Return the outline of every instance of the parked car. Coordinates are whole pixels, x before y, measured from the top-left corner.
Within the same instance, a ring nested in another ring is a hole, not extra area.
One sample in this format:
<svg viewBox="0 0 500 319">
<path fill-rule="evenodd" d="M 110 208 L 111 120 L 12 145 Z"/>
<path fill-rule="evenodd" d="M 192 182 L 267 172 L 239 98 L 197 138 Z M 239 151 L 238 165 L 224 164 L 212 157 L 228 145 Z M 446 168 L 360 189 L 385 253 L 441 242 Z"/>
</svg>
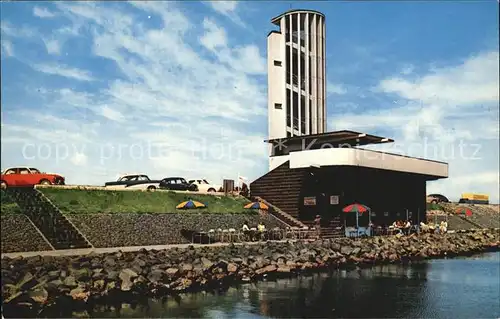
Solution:
<svg viewBox="0 0 500 319">
<path fill-rule="evenodd" d="M 65 178 L 58 174 L 41 172 L 41 171 L 35 168 L 31 167 L 12 167 L 8 168 L 1 172 L 0 180 L 0 184 L 1 188 L 5 188 L 13 186 L 33 186 L 38 184 L 45 185 L 65 185 Z"/>
<path fill-rule="evenodd" d="M 198 187 L 197 185 L 188 183 L 184 178 L 178 177 L 168 177 L 170 178 L 165 178 L 160 182 L 159 187 L 162 189 L 172 190 L 179 191 L 198 191 Z"/>
<path fill-rule="evenodd" d="M 189 180 L 188 184 L 193 184 L 197 186 L 199 191 L 202 192 L 216 192 L 221 190 L 222 189 L 221 185 L 213 184 L 209 182 L 205 179 L 198 179 L 194 180 Z"/>
<path fill-rule="evenodd" d="M 449 203 L 450 202 L 448 198 L 443 195 L 439 194 L 429 194 L 431 195 L 427 195 L 427 201 L 428 203 L 432 203 L 437 204 L 442 202 L 447 203 Z"/>
<path fill-rule="evenodd" d="M 153 191 L 159 188 L 159 183 L 160 185 L 161 180 L 151 180 L 147 175 L 141 174 L 127 174 L 119 177 L 117 181 L 110 182 L 106 182 L 104 186 L 108 188 L 121 189 L 133 189 Z"/>
</svg>

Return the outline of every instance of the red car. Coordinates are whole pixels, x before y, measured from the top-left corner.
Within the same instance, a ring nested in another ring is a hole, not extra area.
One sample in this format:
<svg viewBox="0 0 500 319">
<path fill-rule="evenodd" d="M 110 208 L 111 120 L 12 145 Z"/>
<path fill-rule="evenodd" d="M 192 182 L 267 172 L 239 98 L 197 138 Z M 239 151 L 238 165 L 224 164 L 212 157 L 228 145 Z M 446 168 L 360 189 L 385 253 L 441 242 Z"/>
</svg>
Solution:
<svg viewBox="0 0 500 319">
<path fill-rule="evenodd" d="M 62 176 L 57 174 L 45 173 L 40 172 L 37 168 L 21 167 L 13 167 L 5 170 L 1 173 L 0 180 L 0 184 L 1 188 L 6 188 L 12 186 L 33 186 L 37 184 L 48 185 L 64 185 L 66 179 Z"/>
</svg>

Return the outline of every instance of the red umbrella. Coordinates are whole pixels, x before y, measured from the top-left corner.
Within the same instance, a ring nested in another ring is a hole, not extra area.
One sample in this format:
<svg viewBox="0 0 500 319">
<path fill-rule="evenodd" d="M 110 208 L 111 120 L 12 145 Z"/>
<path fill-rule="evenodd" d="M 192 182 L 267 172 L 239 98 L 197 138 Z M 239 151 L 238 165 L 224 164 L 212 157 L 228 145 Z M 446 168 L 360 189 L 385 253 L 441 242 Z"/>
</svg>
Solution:
<svg viewBox="0 0 500 319">
<path fill-rule="evenodd" d="M 343 208 L 343 212 L 348 213 L 354 212 L 359 213 L 367 212 L 370 209 L 366 206 L 361 204 L 354 203 Z"/>
</svg>

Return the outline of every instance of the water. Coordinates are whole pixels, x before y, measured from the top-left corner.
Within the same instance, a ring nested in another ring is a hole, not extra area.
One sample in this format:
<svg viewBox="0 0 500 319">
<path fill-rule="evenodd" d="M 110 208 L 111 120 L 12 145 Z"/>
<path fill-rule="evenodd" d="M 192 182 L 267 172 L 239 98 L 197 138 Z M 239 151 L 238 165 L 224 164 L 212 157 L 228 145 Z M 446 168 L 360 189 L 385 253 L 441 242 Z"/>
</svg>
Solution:
<svg viewBox="0 0 500 319">
<path fill-rule="evenodd" d="M 243 285 L 231 289 L 222 295 L 202 293 L 184 295 L 177 301 L 170 298 L 164 301 L 150 300 L 147 305 L 132 308 L 125 305 L 119 312 L 93 313 L 95 317 L 176 317 L 203 318 L 266 318 L 272 317 L 291 318 L 333 318 L 337 317 L 350 318 L 362 317 L 375 318 L 385 317 L 428 318 L 500 318 L 500 252 L 469 258 L 437 260 L 407 267 L 393 265 L 377 267 L 369 270 L 351 271 L 338 271 L 328 274 L 318 274 L 306 277 Z"/>
</svg>

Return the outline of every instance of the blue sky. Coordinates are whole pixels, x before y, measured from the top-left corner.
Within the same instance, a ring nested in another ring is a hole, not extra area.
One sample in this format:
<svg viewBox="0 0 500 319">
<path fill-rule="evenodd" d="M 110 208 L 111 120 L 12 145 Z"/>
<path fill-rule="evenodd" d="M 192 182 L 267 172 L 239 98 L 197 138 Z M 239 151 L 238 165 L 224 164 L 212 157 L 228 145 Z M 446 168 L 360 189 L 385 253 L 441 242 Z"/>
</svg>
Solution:
<svg viewBox="0 0 500 319">
<path fill-rule="evenodd" d="M 144 172 L 155 178 L 178 175 L 188 178 L 202 176 L 218 182 L 223 178 L 237 178 L 238 173 L 253 180 L 267 171 L 267 148 L 263 142 L 267 134 L 267 95 L 266 34 L 277 27 L 270 23 L 271 18 L 291 8 L 315 9 L 325 13 L 327 20 L 328 130 L 349 129 L 395 138 L 396 144 L 377 148 L 449 162 L 450 179 L 428 183 L 428 192 L 439 192 L 456 199 L 462 191 L 485 192 L 498 202 L 499 157 L 498 28 L 498 3 L 494 1 L 460 2 L 265 2 L 154 2 L 32 2 L 1 2 L 2 130 L 2 167 L 28 165 L 65 174 L 68 183 L 101 184 L 125 172 Z"/>
</svg>

